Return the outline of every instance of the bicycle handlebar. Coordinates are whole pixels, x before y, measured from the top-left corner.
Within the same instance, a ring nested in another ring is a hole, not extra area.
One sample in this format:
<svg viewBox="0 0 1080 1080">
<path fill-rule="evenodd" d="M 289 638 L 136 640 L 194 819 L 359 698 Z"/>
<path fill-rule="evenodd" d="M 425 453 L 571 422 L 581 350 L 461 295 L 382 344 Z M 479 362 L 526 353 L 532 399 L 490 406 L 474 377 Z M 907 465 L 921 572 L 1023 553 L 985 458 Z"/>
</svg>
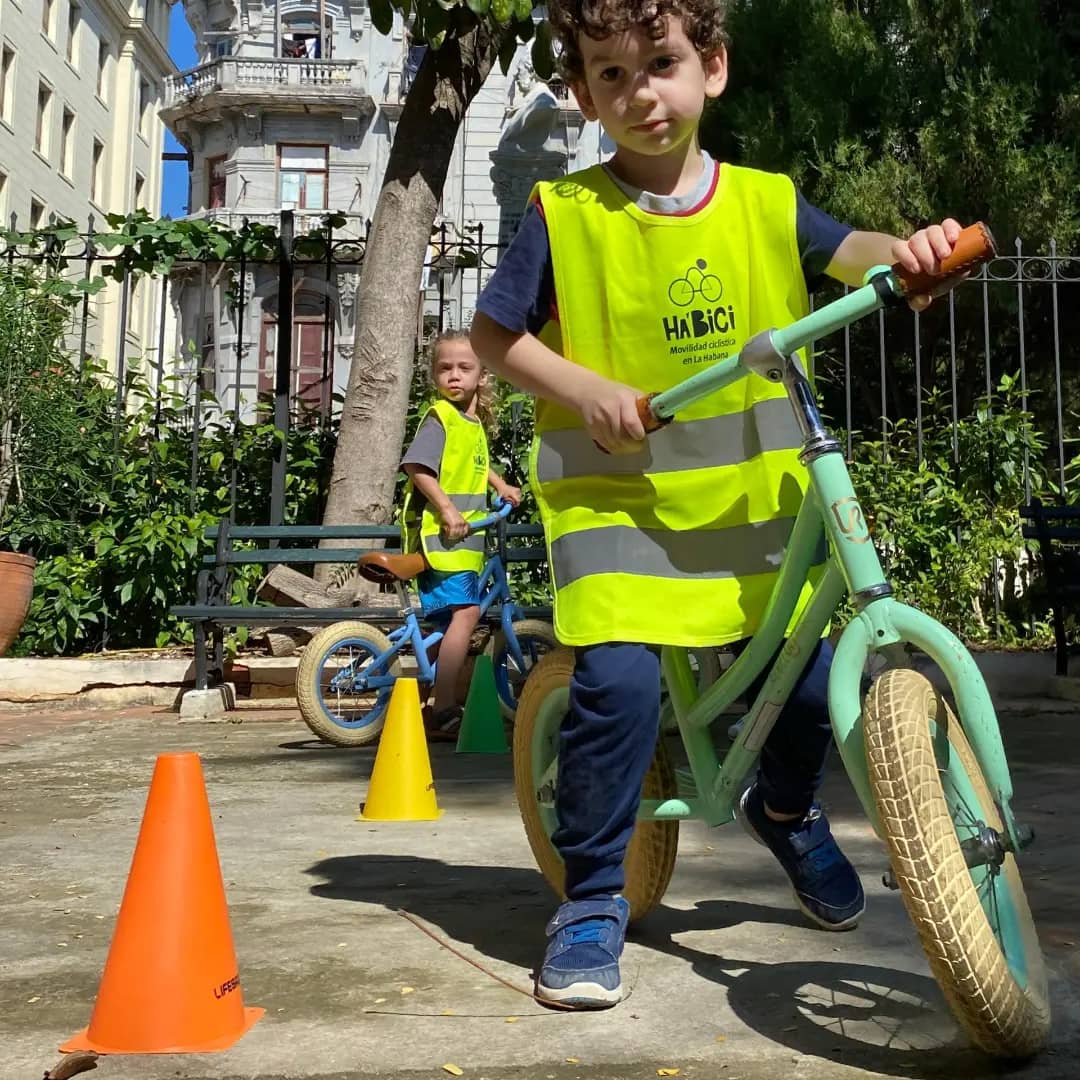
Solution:
<svg viewBox="0 0 1080 1080">
<path fill-rule="evenodd" d="M 980 221 L 963 229 L 951 254 L 943 261 L 936 273 L 914 273 L 895 263 L 890 272 L 905 297 L 922 295 L 939 296 L 953 288 L 970 270 L 995 257 L 997 253 L 995 241 L 988 227 Z"/>
<path fill-rule="evenodd" d="M 914 274 L 898 265 L 882 269 L 880 274 L 871 274 L 867 284 L 784 328 L 767 332 L 778 358 L 790 356 L 811 342 L 878 310 L 888 301 L 926 294 L 936 297 L 950 290 L 971 270 L 995 257 L 997 252 L 992 234 L 984 223 L 979 222 L 962 230 L 952 253 L 941 264 L 937 273 Z M 654 432 L 669 423 L 679 409 L 749 374 L 751 370 L 742 364 L 742 351 L 711 365 L 668 390 L 639 397 L 635 405 L 646 433 Z"/>
<path fill-rule="evenodd" d="M 484 530 L 494 524 L 507 518 L 513 509 L 512 504 L 501 499 L 497 499 L 495 505 L 495 513 L 490 514 L 483 518 L 469 524 L 469 534 Z"/>
</svg>

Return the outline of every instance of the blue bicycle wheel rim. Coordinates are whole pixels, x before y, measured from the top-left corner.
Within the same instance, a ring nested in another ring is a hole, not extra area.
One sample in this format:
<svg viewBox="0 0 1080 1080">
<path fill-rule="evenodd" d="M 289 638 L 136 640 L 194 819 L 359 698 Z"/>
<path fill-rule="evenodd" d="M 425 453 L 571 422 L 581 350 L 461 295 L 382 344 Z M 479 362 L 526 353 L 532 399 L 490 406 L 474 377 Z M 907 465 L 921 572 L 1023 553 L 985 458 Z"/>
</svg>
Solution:
<svg viewBox="0 0 1080 1080">
<path fill-rule="evenodd" d="M 369 641 L 361 638 L 350 638 L 336 644 L 334 648 L 323 657 L 318 672 L 320 689 L 319 698 L 319 706 L 328 720 L 336 726 L 351 731 L 359 730 L 379 722 L 388 705 L 392 691 L 391 686 L 380 690 L 371 709 L 354 721 L 347 720 L 328 709 L 325 695 L 327 691 L 322 690 L 322 678 L 327 662 L 342 649 L 353 648 L 362 651 L 369 658 L 374 658 L 380 654 L 373 650 Z"/>
<path fill-rule="evenodd" d="M 504 647 L 493 656 L 493 664 L 496 688 L 500 699 L 511 711 L 516 711 L 518 702 L 510 682 L 509 665 L 510 657 L 508 648 Z M 518 638 L 519 647 L 528 666 L 525 677 L 543 654 L 535 651 L 537 644 L 549 648 L 549 643 L 526 635 Z"/>
</svg>

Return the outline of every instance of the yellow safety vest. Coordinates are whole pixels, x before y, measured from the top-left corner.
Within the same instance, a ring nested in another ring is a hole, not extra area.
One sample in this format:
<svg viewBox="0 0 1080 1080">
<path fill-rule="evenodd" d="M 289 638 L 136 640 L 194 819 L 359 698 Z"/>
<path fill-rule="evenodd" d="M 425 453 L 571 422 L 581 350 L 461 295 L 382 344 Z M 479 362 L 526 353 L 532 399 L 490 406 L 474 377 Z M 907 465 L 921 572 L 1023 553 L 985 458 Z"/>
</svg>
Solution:
<svg viewBox="0 0 1080 1080">
<path fill-rule="evenodd" d="M 446 435 L 438 480 L 440 486 L 466 521 L 478 520 L 486 515 L 489 466 L 488 446 L 483 426 L 479 421 L 468 418 L 449 401 L 440 398 L 427 412 L 434 412 L 441 422 Z M 402 520 L 404 552 L 422 550 L 429 565 L 435 570 L 445 572 L 480 571 L 484 564 L 484 537 L 482 533 L 471 534 L 459 541 L 451 542 L 441 535 L 441 521 L 410 480 L 407 485 Z M 423 499 L 422 513 L 417 514 L 417 505 Z"/>
<path fill-rule="evenodd" d="M 750 636 L 760 624 L 807 482 L 794 414 L 783 388 L 751 375 L 688 408 L 632 455 L 606 455 L 593 444 L 578 415 L 548 401 L 539 401 L 529 469 L 545 529 L 555 600 L 555 629 L 560 642 L 571 645 L 624 641 L 692 647 L 730 642 Z M 630 201 L 600 166 L 536 187 L 550 236 L 559 321 L 543 328 L 541 339 L 572 361 L 645 392 L 661 391 L 733 352 L 755 333 L 805 315 L 809 305 L 796 237 L 794 186 L 786 177 L 723 164 L 714 194 L 704 207 L 684 217 L 646 213 Z M 800 598 L 797 615 L 810 596 L 809 585 Z"/>
</svg>

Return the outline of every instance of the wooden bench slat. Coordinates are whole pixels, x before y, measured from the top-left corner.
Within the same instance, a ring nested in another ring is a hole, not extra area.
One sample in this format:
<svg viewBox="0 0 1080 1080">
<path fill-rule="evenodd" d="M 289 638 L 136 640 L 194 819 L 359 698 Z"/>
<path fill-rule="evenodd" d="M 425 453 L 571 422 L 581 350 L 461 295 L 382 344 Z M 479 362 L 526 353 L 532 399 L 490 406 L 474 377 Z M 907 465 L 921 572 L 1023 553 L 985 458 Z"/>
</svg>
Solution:
<svg viewBox="0 0 1080 1080">
<path fill-rule="evenodd" d="M 378 526 L 368 525 L 306 526 L 234 526 L 229 529 L 230 539 L 241 540 L 259 539 L 274 540 L 370 539 L 396 538 L 400 536 L 400 528 L 395 525 Z M 541 524 L 530 523 L 507 526 L 507 537 L 543 536 L 543 528 Z M 204 532 L 207 540 L 216 540 L 219 534 L 219 526 L 211 526 Z"/>
<path fill-rule="evenodd" d="M 1022 535 L 1028 539 L 1038 539 L 1043 536 L 1051 540 L 1080 542 L 1080 526 L 1048 526 L 1042 528 L 1035 526 L 1022 526 Z"/>
<path fill-rule="evenodd" d="M 214 554 L 204 555 L 202 561 L 205 566 L 264 564 L 268 565 L 285 564 L 320 564 L 353 563 L 363 555 L 376 551 L 384 551 L 390 553 L 398 553 L 399 549 L 396 545 L 392 547 L 380 548 L 351 548 L 329 549 L 299 548 L 295 549 L 281 548 L 262 548 L 254 550 L 230 550 L 220 562 Z"/>
<path fill-rule="evenodd" d="M 230 550 L 220 562 L 214 554 L 203 555 L 202 562 L 204 566 L 262 564 L 269 565 L 354 563 L 363 555 L 376 551 L 399 553 L 399 548 L 395 546 L 386 548 L 296 549 L 277 548 L 249 550 Z M 509 563 L 546 561 L 547 555 L 546 548 L 507 548 L 507 558 Z"/>
<path fill-rule="evenodd" d="M 1072 506 L 1025 506 L 1020 508 L 1020 517 L 1036 521 L 1040 517 L 1044 520 L 1080 520 L 1080 507 Z"/>
<path fill-rule="evenodd" d="M 397 608 L 319 608 L 297 607 L 206 605 L 179 605 L 170 609 L 170 613 L 179 618 L 192 622 L 211 622 L 222 625 L 286 625 L 295 626 L 329 624 L 347 621 L 386 623 L 398 623 L 404 620 Z M 523 618 L 551 619 L 551 609 L 544 607 L 526 607 L 520 609 Z M 495 605 L 488 612 L 486 618 L 490 620 L 501 617 L 501 606 Z"/>
<path fill-rule="evenodd" d="M 374 525 L 306 526 L 230 526 L 229 537 L 234 540 L 265 539 L 292 540 L 349 539 L 369 539 L 396 538 L 401 534 L 397 525 L 378 526 Z M 216 540 L 220 530 L 218 525 L 207 528 L 205 535 L 207 539 Z"/>
</svg>

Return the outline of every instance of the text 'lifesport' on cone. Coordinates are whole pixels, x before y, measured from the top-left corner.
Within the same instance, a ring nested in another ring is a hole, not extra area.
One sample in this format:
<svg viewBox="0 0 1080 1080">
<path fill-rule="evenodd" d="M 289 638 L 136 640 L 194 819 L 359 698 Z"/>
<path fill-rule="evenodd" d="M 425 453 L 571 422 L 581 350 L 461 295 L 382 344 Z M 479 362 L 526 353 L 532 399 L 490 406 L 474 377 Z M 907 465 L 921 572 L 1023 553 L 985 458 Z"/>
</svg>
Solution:
<svg viewBox="0 0 1080 1080">
<path fill-rule="evenodd" d="M 367 797 L 358 820 L 377 821 L 420 821 L 438 819 L 442 813 L 437 804 L 421 710 L 416 679 L 398 678 L 394 685 L 369 784 Z"/>
<path fill-rule="evenodd" d="M 509 752 L 491 656 L 482 653 L 476 659 L 456 746 L 456 753 L 474 753 L 503 754 Z"/>
<path fill-rule="evenodd" d="M 264 1014 L 264 1009 L 244 1007 L 209 804 L 197 753 L 177 753 L 158 756 L 121 906 L 89 1026 L 62 1045 L 61 1051 L 90 1050 L 108 1054 L 177 1053 L 223 1050 L 233 1044 Z"/>
</svg>

